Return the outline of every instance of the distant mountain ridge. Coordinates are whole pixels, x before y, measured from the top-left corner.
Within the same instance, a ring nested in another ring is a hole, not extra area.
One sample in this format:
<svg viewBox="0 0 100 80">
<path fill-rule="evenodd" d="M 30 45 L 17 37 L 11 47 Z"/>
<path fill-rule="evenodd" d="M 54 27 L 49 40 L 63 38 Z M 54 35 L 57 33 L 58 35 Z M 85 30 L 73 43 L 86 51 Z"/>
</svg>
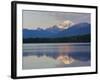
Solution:
<svg viewBox="0 0 100 80">
<path fill-rule="evenodd" d="M 24 39 L 29 38 L 59 38 L 63 37 L 76 36 L 90 34 L 91 30 L 91 26 L 90 28 L 91 25 L 88 23 L 78 23 L 80 24 L 76 24 L 72 26 L 67 29 L 62 29 L 60 28 L 56 25 L 55 25 L 52 27 L 45 29 L 38 28 L 34 30 L 23 29 L 23 38 L 26 38 Z"/>
</svg>

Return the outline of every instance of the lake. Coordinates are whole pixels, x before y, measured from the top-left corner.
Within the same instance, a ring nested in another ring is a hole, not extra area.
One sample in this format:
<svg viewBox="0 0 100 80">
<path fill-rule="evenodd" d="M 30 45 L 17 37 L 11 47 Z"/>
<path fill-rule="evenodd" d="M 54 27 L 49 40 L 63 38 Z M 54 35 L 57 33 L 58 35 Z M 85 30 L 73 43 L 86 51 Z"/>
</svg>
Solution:
<svg viewBox="0 0 100 80">
<path fill-rule="evenodd" d="M 40 43 L 42 44 L 38 43 L 38 44 L 36 43 L 34 44 L 23 44 L 23 52 L 22 65 L 23 69 L 34 69 L 49 68 L 65 67 L 75 67 L 86 66 L 90 66 L 91 56 L 90 43 L 42 43 L 44 44 Z"/>
</svg>

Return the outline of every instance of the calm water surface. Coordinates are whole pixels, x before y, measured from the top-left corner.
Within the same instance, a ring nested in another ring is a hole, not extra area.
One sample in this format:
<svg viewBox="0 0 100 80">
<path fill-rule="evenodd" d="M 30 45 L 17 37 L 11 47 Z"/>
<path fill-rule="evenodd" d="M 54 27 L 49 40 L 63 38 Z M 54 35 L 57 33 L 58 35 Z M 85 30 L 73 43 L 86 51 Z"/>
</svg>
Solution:
<svg viewBox="0 0 100 80">
<path fill-rule="evenodd" d="M 90 62 L 91 58 L 90 55 L 91 57 L 90 43 L 48 43 L 46 44 L 23 44 L 23 57 L 26 57 L 24 58 L 26 59 L 23 58 L 23 68 L 27 69 L 31 68 L 31 69 L 36 67 L 27 67 L 26 64 L 27 66 L 29 62 L 27 61 L 26 60 L 28 56 L 35 56 L 40 57 L 44 55 L 50 57 L 54 58 L 55 59 L 60 55 L 67 55 L 71 57 L 77 61 L 72 64 L 68 65 L 63 65 L 63 67 L 66 66 L 70 67 L 77 66 L 90 66 Z M 35 63 L 31 63 L 30 65 L 34 64 Z"/>
</svg>

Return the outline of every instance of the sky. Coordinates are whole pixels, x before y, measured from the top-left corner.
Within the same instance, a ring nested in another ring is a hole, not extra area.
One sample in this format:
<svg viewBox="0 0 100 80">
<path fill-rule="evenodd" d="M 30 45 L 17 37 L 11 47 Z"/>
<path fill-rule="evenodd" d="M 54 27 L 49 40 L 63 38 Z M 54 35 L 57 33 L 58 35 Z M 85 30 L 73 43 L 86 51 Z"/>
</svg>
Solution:
<svg viewBox="0 0 100 80">
<path fill-rule="evenodd" d="M 63 26 L 67 26 L 71 23 L 72 24 L 84 23 L 85 22 L 90 23 L 90 13 L 82 13 L 68 12 L 57 12 L 51 11 L 53 12 L 49 11 L 41 11 L 27 10 L 23 10 L 23 18 L 22 16 L 23 20 L 23 28 L 27 29 L 31 29 L 44 28 L 44 29 L 47 28 L 52 27 L 54 25 L 58 25 L 62 27 Z"/>
</svg>

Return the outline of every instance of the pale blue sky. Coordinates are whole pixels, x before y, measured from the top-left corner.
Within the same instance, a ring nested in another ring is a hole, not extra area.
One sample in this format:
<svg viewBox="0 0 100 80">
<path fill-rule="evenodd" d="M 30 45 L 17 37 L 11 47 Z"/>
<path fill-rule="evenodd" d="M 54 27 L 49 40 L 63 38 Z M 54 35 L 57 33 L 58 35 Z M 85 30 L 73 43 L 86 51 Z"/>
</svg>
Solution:
<svg viewBox="0 0 100 80">
<path fill-rule="evenodd" d="M 51 27 L 51 26 L 59 24 L 67 20 L 69 20 L 73 22 L 74 24 L 81 23 L 85 22 L 90 23 L 90 13 L 79 13 L 65 12 L 57 12 L 43 11 L 37 11 L 31 10 L 33 11 L 27 10 L 23 10 L 23 28 L 31 29 L 35 29 L 39 27 L 42 28 L 44 28 Z"/>
</svg>

